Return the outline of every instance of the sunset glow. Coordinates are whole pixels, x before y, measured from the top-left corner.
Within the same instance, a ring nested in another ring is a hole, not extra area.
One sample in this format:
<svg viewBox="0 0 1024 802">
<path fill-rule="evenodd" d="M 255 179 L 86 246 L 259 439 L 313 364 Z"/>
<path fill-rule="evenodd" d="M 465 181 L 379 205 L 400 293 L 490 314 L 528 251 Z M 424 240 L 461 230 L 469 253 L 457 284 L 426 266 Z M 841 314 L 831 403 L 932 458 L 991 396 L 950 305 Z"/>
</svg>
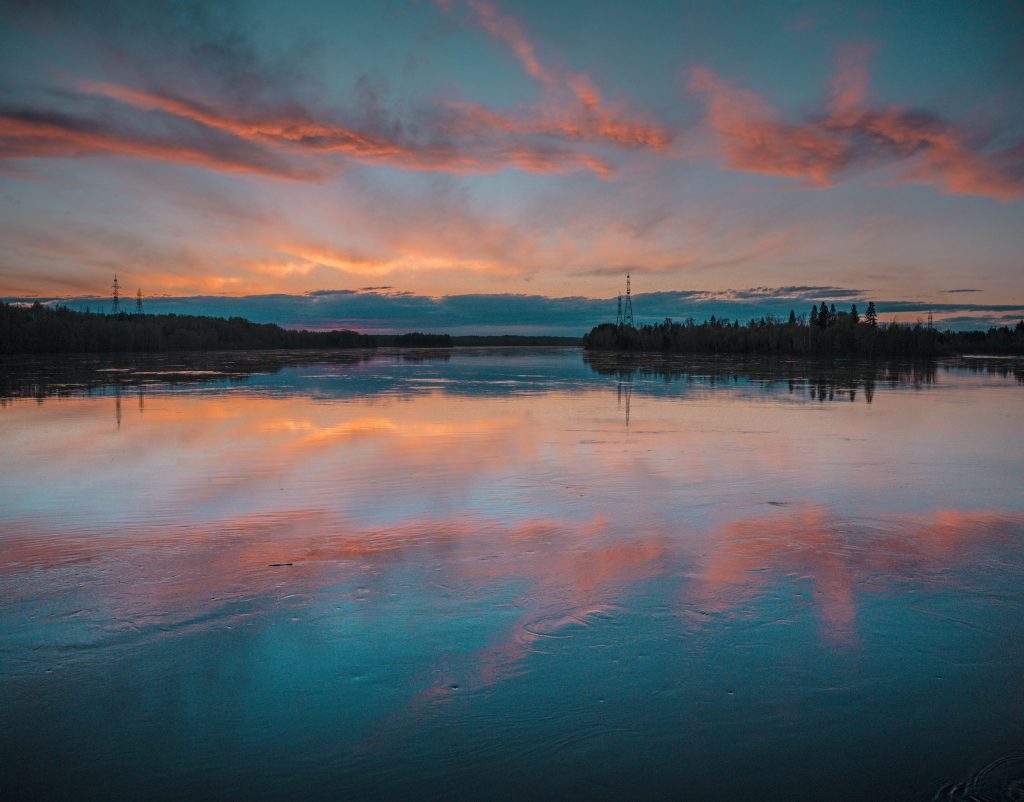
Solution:
<svg viewBox="0 0 1024 802">
<path fill-rule="evenodd" d="M 883 319 L 912 320 L 928 311 L 955 328 L 1017 321 L 1024 313 L 1019 233 L 1024 222 L 1024 118 L 1021 91 L 1020 8 L 1004 3 L 939 4 L 916 10 L 875 2 L 828 10 L 809 3 L 742 5 L 734 12 L 716 3 L 613 5 L 444 0 L 351 5 L 309 1 L 291 5 L 20 4 L 6 10 L 0 34 L 0 242 L 0 297 L 59 299 L 77 308 L 102 306 L 113 274 L 151 300 L 152 310 L 241 315 L 294 327 L 489 332 L 488 305 L 516 295 L 528 318 L 504 322 L 505 332 L 577 334 L 607 318 L 626 271 L 633 271 L 640 319 L 749 315 L 729 294 L 759 291 L 762 313 L 805 312 L 810 300 L 876 301 Z M 594 302 L 577 321 L 566 321 L 549 301 Z M 462 306 L 439 316 L 423 312 L 431 304 Z"/>
</svg>

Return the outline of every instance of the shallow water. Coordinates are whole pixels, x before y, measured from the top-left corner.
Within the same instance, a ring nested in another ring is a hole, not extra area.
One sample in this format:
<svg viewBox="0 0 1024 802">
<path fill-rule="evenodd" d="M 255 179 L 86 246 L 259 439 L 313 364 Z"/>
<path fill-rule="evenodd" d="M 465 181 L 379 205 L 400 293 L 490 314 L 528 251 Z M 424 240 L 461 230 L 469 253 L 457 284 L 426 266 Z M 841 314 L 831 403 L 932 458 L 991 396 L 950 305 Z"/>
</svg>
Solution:
<svg viewBox="0 0 1024 802">
<path fill-rule="evenodd" d="M 85 798 L 664 797 L 782 800 L 1020 798 L 1024 757 L 1024 362 L 965 359 L 926 367 L 711 359 L 586 357 L 576 349 L 458 349 L 451 353 L 245 354 L 0 362 L 0 700 L 0 791 L 7 799 L 31 795 Z"/>
</svg>

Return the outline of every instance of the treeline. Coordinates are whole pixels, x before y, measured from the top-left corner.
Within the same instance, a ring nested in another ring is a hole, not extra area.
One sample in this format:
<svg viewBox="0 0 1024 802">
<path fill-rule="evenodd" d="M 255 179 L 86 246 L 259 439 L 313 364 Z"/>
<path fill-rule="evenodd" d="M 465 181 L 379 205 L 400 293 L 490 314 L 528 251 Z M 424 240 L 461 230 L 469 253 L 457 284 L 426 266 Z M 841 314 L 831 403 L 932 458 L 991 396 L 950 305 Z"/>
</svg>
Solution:
<svg viewBox="0 0 1024 802">
<path fill-rule="evenodd" d="M 491 336 L 452 336 L 448 334 L 420 333 L 363 335 L 353 331 L 301 331 L 284 329 L 274 324 L 258 324 L 239 317 L 228 318 L 167 314 L 109 314 L 75 311 L 61 306 L 7 304 L 0 301 L 0 354 L 39 353 L 105 353 L 282 349 L 321 349 L 386 347 L 448 349 L 457 346 L 549 346 L 580 345 L 580 339 L 567 337 L 503 335 Z"/>
<path fill-rule="evenodd" d="M 395 335 L 374 335 L 374 340 L 378 346 L 389 347 L 443 348 L 449 348 L 454 347 L 455 343 L 452 337 L 447 334 L 432 334 L 417 332 Z"/>
<path fill-rule="evenodd" d="M 898 358 L 926 358 L 964 353 L 1024 354 L 1024 320 L 1011 329 L 1007 326 L 967 332 L 941 331 L 926 325 L 879 324 L 873 301 L 861 317 L 855 304 L 849 311 L 837 311 L 835 305 L 815 305 L 808 316 L 798 316 L 792 310 L 787 321 L 768 316 L 742 323 L 713 317 L 699 325 L 691 318 L 682 323 L 667 319 L 661 323 L 637 327 L 612 324 L 600 324 L 584 337 L 584 348 L 592 350 L 698 353 L 804 355 Z"/>
<path fill-rule="evenodd" d="M 508 346 L 532 347 L 537 346 L 579 346 L 582 338 L 576 337 L 534 335 L 459 335 L 411 333 L 399 335 L 373 335 L 379 346 L 440 348 L 461 347 L 485 347 Z"/>
<path fill-rule="evenodd" d="M 492 346 L 579 346 L 582 338 L 576 337 L 537 335 L 460 335 L 453 338 L 456 345 L 468 347 Z"/>
<path fill-rule="evenodd" d="M 191 315 L 107 314 L 74 311 L 63 307 L 13 305 L 0 302 L 0 353 L 85 353 L 230 350 L 241 349 L 370 348 L 376 345 L 373 337 L 346 330 L 318 332 L 287 330 L 273 324 L 257 324 L 240 317 L 224 318 Z"/>
</svg>

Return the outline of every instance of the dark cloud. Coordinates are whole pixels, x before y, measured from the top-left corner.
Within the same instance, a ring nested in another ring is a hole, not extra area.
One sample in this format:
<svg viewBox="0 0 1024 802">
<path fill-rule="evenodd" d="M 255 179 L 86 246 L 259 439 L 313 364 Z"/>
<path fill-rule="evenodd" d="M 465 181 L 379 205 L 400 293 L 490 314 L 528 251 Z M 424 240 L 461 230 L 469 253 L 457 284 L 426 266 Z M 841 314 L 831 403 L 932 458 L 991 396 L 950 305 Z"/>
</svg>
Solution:
<svg viewBox="0 0 1024 802">
<path fill-rule="evenodd" d="M 978 330 L 992 327 L 1015 326 L 1020 320 L 1024 319 L 1024 308 L 1017 315 L 995 315 L 981 314 L 970 316 L 964 315 L 943 317 L 941 321 L 941 327 L 957 330 Z"/>
<path fill-rule="evenodd" d="M 503 333 L 581 335 L 595 325 L 615 319 L 616 300 L 575 297 L 554 298 L 520 294 L 470 294 L 435 297 L 421 295 L 360 290 L 321 290 L 302 295 L 274 294 L 234 297 L 210 296 L 146 298 L 146 310 L 153 313 L 182 313 L 245 317 L 258 322 L 274 322 L 292 328 L 346 328 L 383 332 L 419 330 L 469 334 Z M 711 317 L 746 320 L 769 315 L 786 317 L 791 309 L 800 314 L 808 311 L 812 303 L 860 304 L 861 312 L 866 301 L 857 291 L 833 287 L 798 286 L 777 288 L 763 287 L 714 293 L 687 290 L 638 294 L 632 298 L 637 322 L 656 322 L 668 317 L 681 321 L 691 316 L 699 322 Z M 916 301 L 875 301 L 880 315 L 934 312 L 942 317 L 943 325 L 972 328 L 1005 323 L 1024 315 L 1024 305 L 938 304 Z M 72 308 L 104 310 L 110 305 L 106 298 L 83 297 L 61 300 Z"/>
<path fill-rule="evenodd" d="M 831 286 L 799 285 L 798 286 L 768 287 L 760 287 L 743 290 L 727 290 L 717 296 L 722 299 L 747 300 L 767 299 L 790 300 L 816 300 L 827 296 L 830 300 L 849 299 L 857 300 L 863 298 L 865 294 L 864 290 L 842 288 Z"/>
<path fill-rule="evenodd" d="M 942 292 L 946 294 L 952 294 L 973 293 L 982 292 L 982 289 L 972 288 L 956 288 L 954 289 L 943 290 Z"/>
<path fill-rule="evenodd" d="M 130 0 L 50 0 L 46 2 L 13 2 L 6 22 L 11 26 L 64 45 L 66 56 L 82 58 L 133 81 L 152 86 L 171 85 L 188 89 L 202 88 L 215 94 L 233 97 L 246 106 L 265 107 L 293 99 L 302 90 L 313 96 L 321 90 L 314 61 L 324 43 L 310 39 L 282 41 L 273 50 L 255 44 L 255 34 L 243 1 L 223 0 L 213 3 L 196 0 L 151 0 L 141 3 Z"/>
</svg>

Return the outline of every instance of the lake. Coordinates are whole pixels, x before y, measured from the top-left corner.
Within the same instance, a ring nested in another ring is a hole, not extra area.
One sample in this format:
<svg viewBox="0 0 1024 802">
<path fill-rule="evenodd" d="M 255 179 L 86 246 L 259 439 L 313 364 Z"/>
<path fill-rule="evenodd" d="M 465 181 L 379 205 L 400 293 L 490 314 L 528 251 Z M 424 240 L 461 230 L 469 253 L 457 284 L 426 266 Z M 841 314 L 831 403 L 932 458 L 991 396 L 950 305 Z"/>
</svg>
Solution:
<svg viewBox="0 0 1024 802">
<path fill-rule="evenodd" d="M 0 362 L 0 683 L 0 792 L 6 798 L 651 798 L 803 800 L 1022 799 L 1024 780 L 1024 360 L 966 359 L 919 365 L 588 355 L 574 348 L 79 357 Z"/>
</svg>

